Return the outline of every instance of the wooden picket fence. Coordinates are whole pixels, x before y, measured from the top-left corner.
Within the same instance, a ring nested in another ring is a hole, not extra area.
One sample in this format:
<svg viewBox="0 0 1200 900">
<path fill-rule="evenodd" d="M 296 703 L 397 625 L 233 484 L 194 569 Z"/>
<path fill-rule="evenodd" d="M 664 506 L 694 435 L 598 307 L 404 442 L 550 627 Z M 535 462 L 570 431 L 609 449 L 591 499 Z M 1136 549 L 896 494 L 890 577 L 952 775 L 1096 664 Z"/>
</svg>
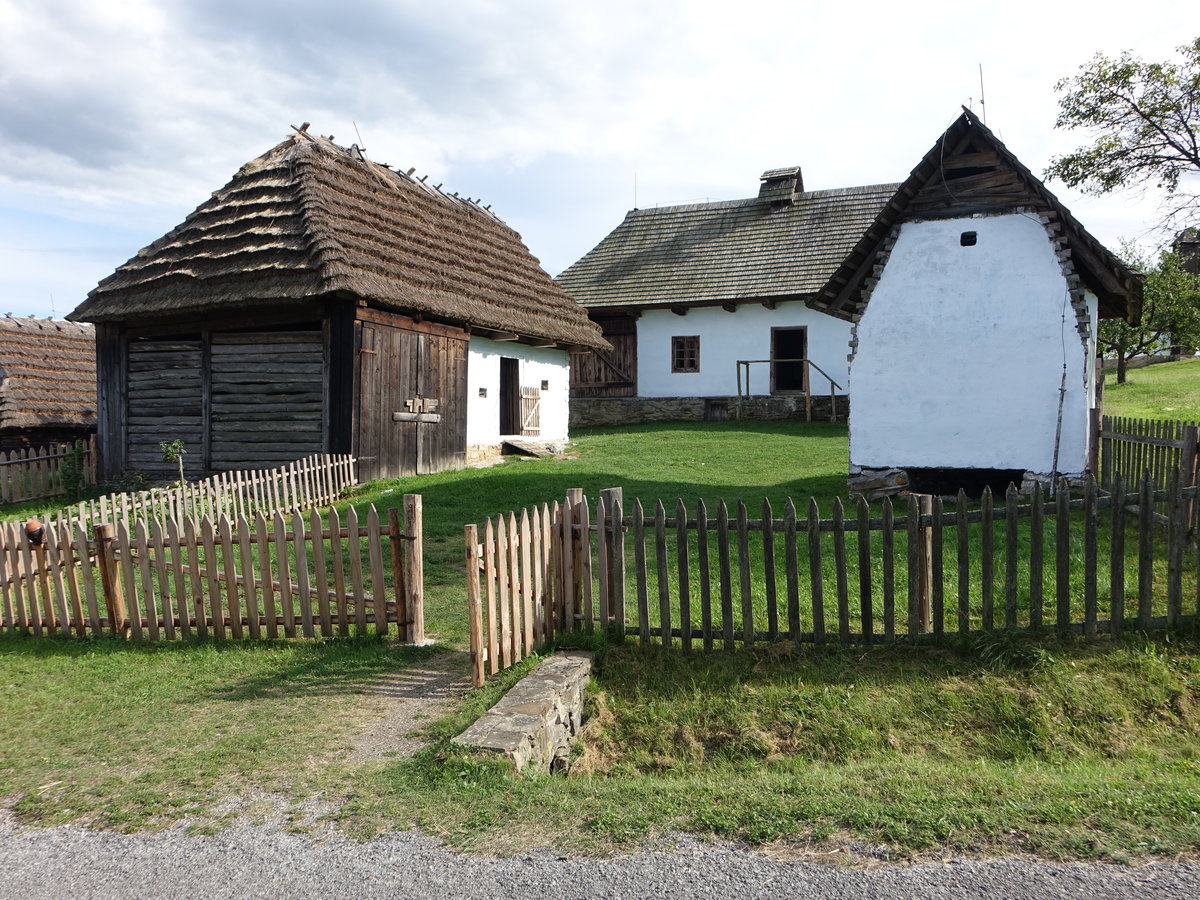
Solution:
<svg viewBox="0 0 1200 900">
<path fill-rule="evenodd" d="M 59 510 L 48 517 L 48 522 L 60 527 L 70 527 L 77 524 L 89 529 L 98 524 L 139 519 L 158 522 L 163 525 L 172 520 L 221 516 L 254 518 L 259 512 L 269 516 L 333 504 L 356 484 L 356 460 L 349 454 L 316 454 L 276 468 L 222 472 L 204 479 L 179 486 L 134 492 L 112 493 Z"/>
<path fill-rule="evenodd" d="M 81 456 L 77 457 L 74 444 L 65 443 L 0 452 L 0 503 L 20 502 L 56 496 L 66 492 L 63 476 L 65 467 L 79 463 L 82 486 L 96 485 L 96 439 L 94 433 L 84 442 Z"/>
<path fill-rule="evenodd" d="M 1104 416 L 1100 430 L 1100 487 L 1106 491 L 1110 488 L 1117 474 L 1128 484 L 1140 480 L 1146 472 L 1157 489 L 1166 489 L 1171 473 L 1182 470 L 1182 485 L 1189 487 L 1197 484 L 1198 439 L 1200 432 L 1199 423 Z"/>
<path fill-rule="evenodd" d="M 978 500 L 911 495 L 895 504 L 888 498 L 873 506 L 860 498 L 848 511 L 839 498 L 825 516 L 814 498 L 800 512 L 789 499 L 780 518 L 766 500 L 755 519 L 741 500 L 731 510 L 722 500 L 712 514 L 703 500 L 690 509 L 680 500 L 668 508 L 659 500 L 647 511 L 637 499 L 626 516 L 621 488 L 602 491 L 593 522 L 588 502 L 575 490 L 563 502 L 504 515 L 465 532 L 472 654 L 476 684 L 548 643 L 558 631 L 603 627 L 620 636 L 632 629 L 641 641 L 725 649 L 777 641 L 868 643 L 998 630 L 1052 630 L 1086 636 L 1176 626 L 1200 617 L 1200 548 L 1192 538 L 1200 532 L 1198 488 L 1182 486 L 1177 472 L 1162 491 L 1147 480 L 1128 492 L 1119 473 L 1108 495 L 1090 478 L 1076 495 L 1064 479 L 1051 498 L 1039 484 L 1027 498 L 1012 488 L 1000 499 L 987 492 Z"/>
<path fill-rule="evenodd" d="M 265 514 L 172 519 L 132 519 L 97 525 L 91 533 L 78 522 L 47 526 L 42 543 L 32 543 L 24 528 L 14 522 L 0 526 L 0 626 L 1 630 L 37 634 L 122 634 L 132 639 L 167 640 L 193 637 L 273 638 L 374 632 L 387 633 L 394 622 L 401 640 L 420 644 L 424 639 L 421 495 L 404 495 L 404 509 L 389 508 L 384 523 L 373 505 L 362 522 L 353 507 L 342 518 L 336 510 Z"/>
</svg>

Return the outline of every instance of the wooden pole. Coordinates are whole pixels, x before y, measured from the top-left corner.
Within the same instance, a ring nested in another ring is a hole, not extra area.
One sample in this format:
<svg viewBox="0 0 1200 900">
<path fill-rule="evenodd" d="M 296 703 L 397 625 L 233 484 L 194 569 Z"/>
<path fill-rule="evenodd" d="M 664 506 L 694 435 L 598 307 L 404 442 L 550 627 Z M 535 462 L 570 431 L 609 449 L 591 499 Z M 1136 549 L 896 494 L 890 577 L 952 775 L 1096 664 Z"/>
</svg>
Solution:
<svg viewBox="0 0 1200 900">
<path fill-rule="evenodd" d="M 478 530 L 476 524 L 467 524 L 464 531 L 467 577 L 472 677 L 473 685 L 478 687 L 484 684 L 484 651 L 481 595 L 479 577 Z"/>
<path fill-rule="evenodd" d="M 115 634 L 126 630 L 127 611 L 121 583 L 118 573 L 113 547 L 114 529 L 111 524 L 106 523 L 95 526 L 94 530 L 101 580 L 111 631 Z"/>
<path fill-rule="evenodd" d="M 404 577 L 409 619 L 408 642 L 414 644 L 425 644 L 425 631 L 423 601 L 424 597 L 423 542 L 423 519 L 422 498 L 421 494 L 405 494 L 403 498 L 404 508 L 404 526 L 406 535 Z"/>
<path fill-rule="evenodd" d="M 608 533 L 605 538 L 608 542 L 608 560 L 609 570 L 608 587 L 610 598 L 609 611 L 614 621 L 614 634 L 618 641 L 623 641 L 625 632 L 626 615 L 625 586 L 625 559 L 623 513 L 623 488 L 618 487 L 601 490 L 601 502 L 606 505 Z"/>
<path fill-rule="evenodd" d="M 932 517 L 933 507 L 933 496 L 928 494 L 918 494 L 918 511 L 922 520 L 918 526 L 918 575 L 919 579 L 918 596 L 918 615 L 921 633 L 930 633 L 932 622 L 933 542 L 932 527 L 923 521 Z"/>
</svg>

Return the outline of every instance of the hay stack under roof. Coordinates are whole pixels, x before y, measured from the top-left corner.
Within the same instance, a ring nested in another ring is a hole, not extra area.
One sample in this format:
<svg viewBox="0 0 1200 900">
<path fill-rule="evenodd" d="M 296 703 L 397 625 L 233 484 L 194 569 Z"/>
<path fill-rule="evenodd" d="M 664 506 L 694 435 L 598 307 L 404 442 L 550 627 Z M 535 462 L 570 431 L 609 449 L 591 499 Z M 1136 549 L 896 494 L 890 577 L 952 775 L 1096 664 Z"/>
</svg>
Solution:
<svg viewBox="0 0 1200 900">
<path fill-rule="evenodd" d="M 606 347 L 598 329 L 552 280 L 514 231 L 488 210 L 362 157 L 360 152 L 299 130 L 267 153 L 242 167 L 229 183 L 189 215 L 181 225 L 145 249 L 97 286 L 69 319 L 96 322 L 238 311 L 240 307 L 282 305 L 317 298 L 364 298 L 374 306 L 476 327 L 585 347 Z"/>
<path fill-rule="evenodd" d="M 89 326 L 61 320 L 11 317 L 0 317 L 0 429 L 25 429 L 43 427 L 95 428 L 96 423 L 96 378 L 94 329 Z"/>
</svg>

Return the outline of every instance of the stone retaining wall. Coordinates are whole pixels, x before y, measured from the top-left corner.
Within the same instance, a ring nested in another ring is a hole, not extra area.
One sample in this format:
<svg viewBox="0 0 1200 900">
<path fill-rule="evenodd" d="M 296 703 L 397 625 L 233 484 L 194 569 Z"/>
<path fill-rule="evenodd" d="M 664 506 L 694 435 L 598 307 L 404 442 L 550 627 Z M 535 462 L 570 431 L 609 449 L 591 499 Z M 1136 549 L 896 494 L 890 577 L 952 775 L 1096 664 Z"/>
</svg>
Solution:
<svg viewBox="0 0 1200 900">
<path fill-rule="evenodd" d="M 584 651 L 562 651 L 542 661 L 491 709 L 454 740 L 458 744 L 506 757 L 513 762 L 518 772 L 531 765 L 543 771 L 559 771 L 566 768 L 570 743 L 582 724 L 583 696 L 592 668 L 592 654 Z"/>
<path fill-rule="evenodd" d="M 685 397 L 681 398 L 629 397 L 586 398 L 572 397 L 570 401 L 570 427 L 578 427 L 673 421 L 724 421 L 737 417 L 737 397 Z M 805 419 L 805 405 L 803 396 L 779 395 L 775 396 L 755 396 L 742 401 L 742 418 L 754 420 L 774 420 Z M 812 397 L 813 421 L 826 421 L 830 419 L 830 397 L 825 395 Z M 849 410 L 849 396 L 839 395 L 836 400 L 838 421 L 845 421 Z"/>
</svg>

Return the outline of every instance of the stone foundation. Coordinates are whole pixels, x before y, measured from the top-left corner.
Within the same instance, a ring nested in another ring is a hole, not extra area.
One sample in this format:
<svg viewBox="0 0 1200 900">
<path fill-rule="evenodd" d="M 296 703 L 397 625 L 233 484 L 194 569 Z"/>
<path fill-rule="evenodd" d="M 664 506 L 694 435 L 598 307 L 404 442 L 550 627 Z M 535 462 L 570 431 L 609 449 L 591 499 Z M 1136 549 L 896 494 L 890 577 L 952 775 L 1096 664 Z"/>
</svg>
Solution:
<svg viewBox="0 0 1200 900">
<path fill-rule="evenodd" d="M 498 443 L 496 444 L 484 444 L 468 445 L 466 449 L 466 465 L 469 466 L 475 464 L 483 463 L 499 459 L 502 453 L 502 445 Z"/>
<path fill-rule="evenodd" d="M 583 696 L 592 669 L 592 654 L 584 651 L 564 651 L 542 661 L 491 709 L 455 739 L 455 743 L 508 758 L 519 772 L 530 765 L 544 771 L 563 771 L 567 766 L 570 743 L 582 724 Z"/>
<path fill-rule="evenodd" d="M 681 398 L 627 397 L 588 398 L 572 397 L 570 401 L 570 427 L 579 427 L 674 421 L 724 421 L 738 418 L 738 401 L 736 397 L 685 397 Z M 804 420 L 806 416 L 804 397 L 792 395 L 752 396 L 742 401 L 741 418 L 754 420 Z M 814 421 L 829 421 L 831 404 L 829 395 L 812 397 L 812 417 Z M 849 411 L 849 396 L 839 395 L 836 399 L 838 421 L 845 422 Z"/>
<path fill-rule="evenodd" d="M 892 497 L 908 493 L 909 487 L 909 476 L 906 470 L 899 468 L 868 468 L 852 467 L 848 479 L 848 488 L 851 496 L 864 496 L 869 502 L 888 496 Z M 1042 485 L 1044 491 L 1048 493 L 1052 479 L 1049 474 L 1025 471 L 1018 487 L 1021 494 L 1026 496 L 1032 494 L 1035 483 Z M 1066 477 L 1072 490 L 1082 490 L 1086 476 L 1082 474 L 1066 474 L 1058 477 Z"/>
</svg>

